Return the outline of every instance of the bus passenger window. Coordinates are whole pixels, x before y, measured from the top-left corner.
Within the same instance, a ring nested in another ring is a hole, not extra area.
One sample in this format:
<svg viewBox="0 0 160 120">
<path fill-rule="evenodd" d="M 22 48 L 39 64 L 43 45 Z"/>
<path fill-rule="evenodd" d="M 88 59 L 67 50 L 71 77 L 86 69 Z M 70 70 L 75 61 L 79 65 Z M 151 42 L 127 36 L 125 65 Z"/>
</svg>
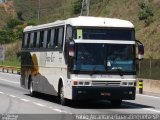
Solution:
<svg viewBox="0 0 160 120">
<path fill-rule="evenodd" d="M 47 45 L 46 43 L 48 49 L 50 46 L 51 34 L 51 29 L 48 30 L 47 39 Z"/>
<path fill-rule="evenodd" d="M 43 48 L 46 48 L 47 46 L 47 37 L 48 31 L 46 31 L 48 30 L 44 31 L 44 35 L 43 42 Z"/>
<path fill-rule="evenodd" d="M 25 35 L 25 48 L 28 48 L 29 47 L 30 37 L 30 33 L 29 33 Z"/>
<path fill-rule="evenodd" d="M 34 32 L 33 44 L 33 48 L 37 47 L 36 46 L 37 34 L 37 32 Z"/>
<path fill-rule="evenodd" d="M 55 47 L 58 47 L 58 40 L 59 28 L 55 29 L 55 38 L 54 43 Z"/>
<path fill-rule="evenodd" d="M 24 33 L 23 44 L 22 45 L 24 49 L 25 47 L 25 46 L 27 43 L 26 44 L 28 35 L 27 33 Z"/>
<path fill-rule="evenodd" d="M 36 48 L 39 48 L 40 34 L 40 32 L 37 32 L 37 36 L 36 43 Z"/>
<path fill-rule="evenodd" d="M 54 43 L 55 33 L 55 29 L 52 29 L 51 32 L 50 44 L 49 42 L 50 45 L 49 46 L 50 48 L 54 48 Z"/>
<path fill-rule="evenodd" d="M 66 35 L 66 42 L 69 41 L 70 38 L 72 38 L 72 27 L 68 26 L 67 28 Z"/>
<path fill-rule="evenodd" d="M 42 48 L 43 46 L 44 40 L 43 42 L 44 38 L 44 31 L 40 31 L 40 37 L 39 44 L 39 48 Z"/>
<path fill-rule="evenodd" d="M 58 40 L 58 47 L 60 47 L 60 49 L 63 45 L 63 28 L 61 28 L 59 29 Z"/>
<path fill-rule="evenodd" d="M 31 37 L 29 45 L 29 48 L 33 48 L 33 45 L 34 33 L 31 33 Z"/>
</svg>

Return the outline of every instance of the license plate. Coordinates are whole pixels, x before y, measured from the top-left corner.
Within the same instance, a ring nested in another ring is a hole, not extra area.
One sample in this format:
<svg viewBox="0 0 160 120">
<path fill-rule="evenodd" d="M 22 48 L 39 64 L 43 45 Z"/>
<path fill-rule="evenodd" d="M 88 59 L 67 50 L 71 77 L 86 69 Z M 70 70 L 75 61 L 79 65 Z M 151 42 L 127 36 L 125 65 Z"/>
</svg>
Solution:
<svg viewBox="0 0 160 120">
<path fill-rule="evenodd" d="M 101 96 L 111 96 L 111 93 L 103 92 L 102 91 Z"/>
</svg>

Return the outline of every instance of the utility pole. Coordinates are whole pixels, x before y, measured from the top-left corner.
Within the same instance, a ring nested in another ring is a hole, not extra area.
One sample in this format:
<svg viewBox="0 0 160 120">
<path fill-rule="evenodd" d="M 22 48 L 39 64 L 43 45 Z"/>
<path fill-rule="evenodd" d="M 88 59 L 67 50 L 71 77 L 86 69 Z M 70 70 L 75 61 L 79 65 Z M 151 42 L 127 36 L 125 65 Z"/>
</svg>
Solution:
<svg viewBox="0 0 160 120">
<path fill-rule="evenodd" d="M 41 8 L 40 3 L 42 1 L 38 0 L 38 23 L 40 23 L 40 6 Z"/>
<path fill-rule="evenodd" d="M 81 16 L 89 16 L 89 10 L 90 4 L 90 0 L 83 0 L 82 5 L 81 12 Z"/>
</svg>

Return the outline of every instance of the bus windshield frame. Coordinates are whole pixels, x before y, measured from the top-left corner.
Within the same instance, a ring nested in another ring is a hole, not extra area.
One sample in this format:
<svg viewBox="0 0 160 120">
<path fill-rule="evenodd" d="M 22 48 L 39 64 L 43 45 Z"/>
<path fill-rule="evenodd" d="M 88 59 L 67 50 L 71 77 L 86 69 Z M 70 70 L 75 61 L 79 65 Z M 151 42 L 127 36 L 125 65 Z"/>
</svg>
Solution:
<svg viewBox="0 0 160 120">
<path fill-rule="evenodd" d="M 135 45 L 133 44 L 107 44 L 101 43 L 97 44 L 93 43 L 76 43 L 75 48 L 76 46 L 76 52 L 75 57 L 73 63 L 72 72 L 76 74 L 82 73 L 85 74 L 108 74 L 106 73 L 113 74 L 119 74 L 130 75 L 130 74 L 134 75 L 136 74 L 135 49 Z"/>
</svg>

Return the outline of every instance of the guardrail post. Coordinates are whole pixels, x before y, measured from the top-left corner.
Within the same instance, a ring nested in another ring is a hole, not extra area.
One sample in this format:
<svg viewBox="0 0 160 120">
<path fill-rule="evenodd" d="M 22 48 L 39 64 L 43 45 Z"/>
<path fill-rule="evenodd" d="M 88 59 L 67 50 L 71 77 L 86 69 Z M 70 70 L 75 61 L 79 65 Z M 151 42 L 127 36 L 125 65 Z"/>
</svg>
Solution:
<svg viewBox="0 0 160 120">
<path fill-rule="evenodd" d="M 139 80 L 139 94 L 143 94 L 143 80 Z"/>
<path fill-rule="evenodd" d="M 14 70 L 12 67 L 12 72 L 13 74 Z"/>
<path fill-rule="evenodd" d="M 17 74 L 20 74 L 21 70 L 21 68 L 19 67 L 15 68 L 17 69 Z"/>
</svg>

